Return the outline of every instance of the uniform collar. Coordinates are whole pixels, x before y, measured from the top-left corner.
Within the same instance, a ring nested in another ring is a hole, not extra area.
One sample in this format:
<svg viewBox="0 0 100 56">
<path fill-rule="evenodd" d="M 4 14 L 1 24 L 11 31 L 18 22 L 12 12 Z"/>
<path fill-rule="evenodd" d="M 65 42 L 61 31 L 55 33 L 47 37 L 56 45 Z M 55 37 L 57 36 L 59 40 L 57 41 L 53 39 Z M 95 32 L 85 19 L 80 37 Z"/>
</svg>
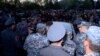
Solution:
<svg viewBox="0 0 100 56">
<path fill-rule="evenodd" d="M 59 46 L 50 45 L 50 47 L 58 49 L 63 47 Z"/>
</svg>

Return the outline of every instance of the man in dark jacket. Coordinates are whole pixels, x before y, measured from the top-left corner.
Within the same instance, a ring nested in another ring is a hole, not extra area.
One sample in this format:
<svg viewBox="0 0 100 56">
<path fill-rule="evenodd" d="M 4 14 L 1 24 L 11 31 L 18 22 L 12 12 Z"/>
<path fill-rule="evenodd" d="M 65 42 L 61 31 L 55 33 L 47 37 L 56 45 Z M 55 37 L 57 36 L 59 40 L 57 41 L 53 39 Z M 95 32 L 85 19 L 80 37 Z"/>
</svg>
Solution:
<svg viewBox="0 0 100 56">
<path fill-rule="evenodd" d="M 7 30 L 6 28 L 5 30 L 1 32 L 1 38 L 3 49 L 3 56 L 16 56 L 17 52 L 16 54 L 16 46 L 15 48 L 16 45 L 15 44 L 17 40 L 17 35 L 15 31 L 14 32 L 15 26 L 15 24 L 13 20 L 9 19 L 10 20 L 6 21 L 5 25 L 7 26 Z"/>
</svg>

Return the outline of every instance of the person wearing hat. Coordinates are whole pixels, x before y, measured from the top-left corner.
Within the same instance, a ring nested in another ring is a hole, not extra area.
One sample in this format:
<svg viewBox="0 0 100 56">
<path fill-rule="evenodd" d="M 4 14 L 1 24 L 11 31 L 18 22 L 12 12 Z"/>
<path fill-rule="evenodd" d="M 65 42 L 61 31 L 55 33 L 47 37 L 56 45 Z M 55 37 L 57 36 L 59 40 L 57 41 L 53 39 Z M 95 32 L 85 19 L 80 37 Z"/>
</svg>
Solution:
<svg viewBox="0 0 100 56">
<path fill-rule="evenodd" d="M 75 36 L 74 31 L 72 24 L 64 22 L 59 22 L 55 21 L 55 22 L 52 23 L 55 24 L 62 24 L 64 27 L 66 31 L 66 35 L 65 33 L 66 37 L 65 35 L 64 40 L 63 46 L 62 44 L 64 50 L 70 54 L 74 56 L 76 48 L 76 45 L 72 39 L 73 37 L 74 34 Z M 73 34 L 73 35 L 72 36 L 72 34 Z"/>
<path fill-rule="evenodd" d="M 85 34 L 83 32 L 87 31 L 87 29 L 90 28 L 88 27 L 92 25 L 90 23 L 85 21 L 81 21 L 80 24 L 77 25 L 77 26 L 79 30 L 79 32 L 74 39 L 74 43 L 75 42 L 77 46 L 75 46 L 79 48 L 76 48 L 76 55 L 79 56 L 83 56 L 84 54 L 84 49 L 83 44 L 82 40 L 83 41 L 85 37 L 84 38 Z M 81 41 L 78 41 L 80 40 L 81 38 Z"/>
<path fill-rule="evenodd" d="M 24 50 L 26 50 L 28 54 L 26 55 L 29 56 L 40 56 L 39 53 L 40 49 L 45 47 L 48 46 L 48 41 L 45 35 L 44 36 L 45 30 L 45 24 L 41 23 L 38 23 L 36 27 L 36 30 L 37 32 L 29 35 L 26 39 L 26 40 L 24 44 Z"/>
<path fill-rule="evenodd" d="M 86 31 L 89 27 L 90 25 L 91 27 L 91 23 L 85 21 L 81 21 L 81 23 L 77 25 L 78 28 L 80 33 Z"/>
<path fill-rule="evenodd" d="M 5 24 L 7 27 L 7 29 L 3 30 L 1 33 L 1 40 L 3 47 L 3 56 L 16 56 L 17 52 L 16 54 L 16 47 L 17 35 L 15 30 L 15 26 L 16 26 L 14 21 L 11 19 L 10 19 L 6 21 Z"/>
<path fill-rule="evenodd" d="M 27 31 L 28 27 L 27 19 L 25 18 L 21 18 L 21 22 L 18 23 L 16 29 L 17 30 L 19 37 L 20 35 L 20 39 L 21 41 L 20 42 L 22 43 L 22 47 L 23 45 L 25 40 L 27 35 L 28 35 L 28 29 Z"/>
<path fill-rule="evenodd" d="M 62 43 L 63 45 L 63 39 L 65 35 L 66 31 L 63 25 L 58 23 L 59 24 L 53 24 L 49 29 L 47 33 L 47 37 L 48 39 L 51 43 L 49 46 L 40 50 L 40 56 L 72 56 L 66 52 L 67 51 L 63 50 Z"/>
<path fill-rule="evenodd" d="M 85 34 L 87 35 L 84 41 L 85 55 L 83 56 L 100 56 L 100 52 L 99 54 L 100 50 L 100 27 L 96 26 L 90 26 L 88 30 L 83 33 L 87 33 Z"/>
</svg>

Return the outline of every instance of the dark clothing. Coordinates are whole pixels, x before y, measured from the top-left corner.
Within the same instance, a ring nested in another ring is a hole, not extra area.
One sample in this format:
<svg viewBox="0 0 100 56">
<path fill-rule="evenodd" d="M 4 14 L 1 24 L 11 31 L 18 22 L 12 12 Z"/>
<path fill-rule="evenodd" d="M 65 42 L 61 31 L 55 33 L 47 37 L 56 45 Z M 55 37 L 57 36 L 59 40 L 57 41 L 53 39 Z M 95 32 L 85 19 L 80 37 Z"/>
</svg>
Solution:
<svg viewBox="0 0 100 56">
<path fill-rule="evenodd" d="M 17 24 L 17 32 L 20 37 L 19 39 L 19 43 L 20 41 L 23 47 L 23 45 L 25 40 L 27 35 L 28 35 L 28 25 L 25 21 L 24 23 L 22 22 L 21 22 Z"/>
<path fill-rule="evenodd" d="M 40 56 L 72 56 L 70 55 L 66 52 L 64 51 L 62 47 L 59 47 L 50 45 L 49 47 L 45 48 L 40 51 Z"/>
<path fill-rule="evenodd" d="M 1 33 L 1 38 L 3 49 L 3 55 L 6 56 L 16 56 L 16 47 L 15 43 L 16 41 L 15 40 L 16 34 L 13 30 L 9 29 L 7 29 L 2 32 Z"/>
</svg>

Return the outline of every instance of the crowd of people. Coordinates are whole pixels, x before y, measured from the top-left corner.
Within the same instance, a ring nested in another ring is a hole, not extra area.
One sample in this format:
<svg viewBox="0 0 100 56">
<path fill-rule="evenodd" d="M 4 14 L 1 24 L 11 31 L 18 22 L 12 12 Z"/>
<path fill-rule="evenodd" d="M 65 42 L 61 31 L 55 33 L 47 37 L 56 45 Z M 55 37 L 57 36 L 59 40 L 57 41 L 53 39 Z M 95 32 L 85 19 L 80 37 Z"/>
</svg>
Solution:
<svg viewBox="0 0 100 56">
<path fill-rule="evenodd" d="M 53 9 L 49 10 L 24 10 L 22 9 L 12 10 L 5 8 L 7 9 L 1 9 L 0 12 L 0 56 L 100 56 L 100 21 L 100 11 L 94 10 L 68 10 L 64 9 L 54 10 Z M 70 31 L 68 31 L 70 30 L 65 28 L 70 28 L 69 26 L 67 27 L 63 27 L 66 26 L 62 23 L 66 23 L 70 24 L 73 29 Z M 74 31 L 74 33 L 71 32 Z M 56 22 L 58 23 L 55 23 Z"/>
</svg>

